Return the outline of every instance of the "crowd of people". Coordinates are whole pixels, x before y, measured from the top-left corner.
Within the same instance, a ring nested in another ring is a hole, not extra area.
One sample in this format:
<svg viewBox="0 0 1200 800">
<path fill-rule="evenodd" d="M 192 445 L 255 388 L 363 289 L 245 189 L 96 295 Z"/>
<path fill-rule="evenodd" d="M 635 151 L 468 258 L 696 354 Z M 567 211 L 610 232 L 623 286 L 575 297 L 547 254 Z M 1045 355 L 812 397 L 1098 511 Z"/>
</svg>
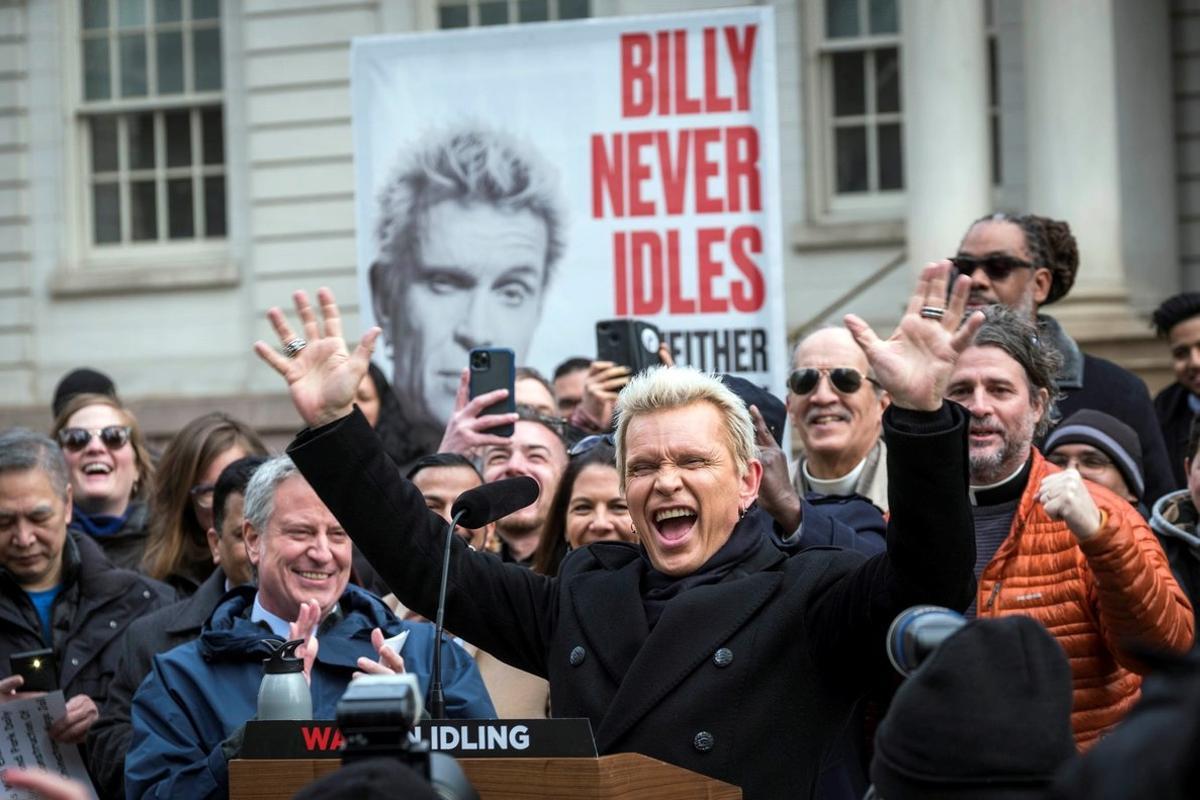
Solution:
<svg viewBox="0 0 1200 800">
<path fill-rule="evenodd" d="M 328 718 L 354 675 L 408 671 L 427 693 L 433 652 L 440 651 L 448 717 L 588 717 L 600 753 L 639 752 L 740 786 L 747 798 L 978 797 L 1074 797 L 1121 785 L 1105 777 L 1148 749 L 1147 736 L 1185 735 L 1200 676 L 1193 649 L 1200 581 L 1200 293 L 1167 298 L 1153 323 L 1170 350 L 1177 381 L 1154 398 L 1130 371 L 1082 351 L 1045 308 L 1068 294 L 1081 264 L 1068 224 L 1034 215 L 995 214 L 972 224 L 951 259 L 925 267 L 895 333 L 884 340 L 855 315 L 796 343 L 786 387 L 766 387 L 669 363 L 643 372 L 582 357 L 565 360 L 547 377 L 530 366 L 517 370 L 514 413 L 484 414 L 507 390 L 470 397 L 466 369 L 439 438 L 424 427 L 416 449 L 395 391 L 371 359 L 379 328 L 347 345 L 331 292 L 295 296 L 299 330 L 279 308 L 268 315 L 280 342 L 254 348 L 281 376 L 306 427 L 283 453 L 271 454 L 252 427 L 217 410 L 187 423 L 156 453 L 108 376 L 78 369 L 59 382 L 47 435 L 19 428 L 0 432 L 0 672 L 15 653 L 49 649 L 67 707 L 49 735 L 80 746 L 99 797 L 223 797 L 254 706 L 264 660 L 281 642 L 298 639 L 315 718 Z M 537 501 L 478 529 L 455 529 L 442 640 L 434 635 L 443 535 L 455 498 L 478 486 L 519 475 L 537 481 Z M 909 606 L 944 605 L 971 620 L 901 685 L 883 646 L 892 620 Z M 1199 739 L 1155 749 L 1156 785 L 1186 793 Z M 19 674 L 0 679 L 0 702 L 26 695 Z M 800 447 L 795 459 L 783 434 L 788 420 Z M 5 772 L 17 786 L 41 779 Z"/>
</svg>

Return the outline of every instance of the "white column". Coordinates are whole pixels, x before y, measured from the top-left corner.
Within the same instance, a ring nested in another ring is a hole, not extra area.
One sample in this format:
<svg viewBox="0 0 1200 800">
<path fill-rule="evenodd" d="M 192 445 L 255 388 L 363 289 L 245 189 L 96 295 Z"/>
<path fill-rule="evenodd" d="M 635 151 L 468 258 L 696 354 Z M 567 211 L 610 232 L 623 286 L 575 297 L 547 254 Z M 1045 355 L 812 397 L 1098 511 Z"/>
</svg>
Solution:
<svg viewBox="0 0 1200 800">
<path fill-rule="evenodd" d="M 902 48 L 901 53 L 904 120 L 904 172 L 908 206 L 906 229 L 908 259 L 917 270 L 927 262 L 953 254 L 970 223 L 991 210 L 991 176 L 988 107 L 987 58 L 983 0 L 909 0 L 901 5 Z"/>
<path fill-rule="evenodd" d="M 1075 335 L 1086 337 L 1133 325 L 1122 263 L 1122 222 L 1116 48 L 1112 0 L 1025 0 L 1023 25 L 1025 42 L 1028 212 L 1068 221 L 1076 238 L 1080 255 L 1080 269 L 1068 299 L 1050 307 L 1047 312 L 1062 319 Z"/>
</svg>

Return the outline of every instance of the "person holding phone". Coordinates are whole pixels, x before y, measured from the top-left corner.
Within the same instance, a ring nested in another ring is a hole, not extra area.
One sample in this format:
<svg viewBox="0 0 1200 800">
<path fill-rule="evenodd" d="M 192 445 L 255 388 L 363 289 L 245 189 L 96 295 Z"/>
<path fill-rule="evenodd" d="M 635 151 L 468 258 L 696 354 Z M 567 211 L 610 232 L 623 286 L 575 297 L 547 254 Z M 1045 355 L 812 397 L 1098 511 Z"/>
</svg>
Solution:
<svg viewBox="0 0 1200 800">
<path fill-rule="evenodd" d="M 72 516 L 73 491 L 68 466 L 58 446 L 50 438 L 18 428 L 0 433 L 0 670 L 23 672 L 19 684 L 27 687 L 41 675 L 40 689 L 62 688 L 66 699 L 66 715 L 52 726 L 51 735 L 61 742 L 80 743 L 97 717 L 119 658 L 121 635 L 136 618 L 174 599 L 171 589 L 140 574 L 114 567 L 90 536 L 67 530 Z M 9 693 L 18 687 L 11 680 L 2 690 Z M 52 675 L 44 675 L 47 664 L 55 665 Z"/>
</svg>

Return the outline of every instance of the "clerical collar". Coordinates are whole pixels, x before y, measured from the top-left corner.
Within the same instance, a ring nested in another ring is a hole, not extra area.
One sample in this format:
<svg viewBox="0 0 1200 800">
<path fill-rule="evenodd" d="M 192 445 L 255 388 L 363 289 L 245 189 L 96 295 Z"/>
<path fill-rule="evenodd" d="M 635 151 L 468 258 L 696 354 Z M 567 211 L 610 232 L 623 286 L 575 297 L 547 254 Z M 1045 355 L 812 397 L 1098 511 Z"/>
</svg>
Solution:
<svg viewBox="0 0 1200 800">
<path fill-rule="evenodd" d="M 831 479 L 825 479 L 814 477 L 809 470 L 807 461 L 802 464 L 804 477 L 813 491 L 823 495 L 849 496 L 855 493 L 858 480 L 865 468 L 866 460 L 865 456 L 850 472 L 843 476 Z"/>
<path fill-rule="evenodd" d="M 973 506 L 982 506 L 995 505 L 1019 499 L 1025 489 L 1032 463 L 1032 453 L 1030 457 L 1012 474 L 998 482 L 986 485 L 973 485 L 969 486 L 970 501 Z"/>
</svg>

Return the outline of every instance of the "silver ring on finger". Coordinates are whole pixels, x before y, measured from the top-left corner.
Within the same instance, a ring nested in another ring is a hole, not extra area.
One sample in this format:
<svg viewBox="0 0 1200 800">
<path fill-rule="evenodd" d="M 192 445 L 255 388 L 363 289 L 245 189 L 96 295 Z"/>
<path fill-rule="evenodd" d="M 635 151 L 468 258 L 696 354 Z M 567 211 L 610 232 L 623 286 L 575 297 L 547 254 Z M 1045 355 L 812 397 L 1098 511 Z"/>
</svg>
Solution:
<svg viewBox="0 0 1200 800">
<path fill-rule="evenodd" d="M 944 308 L 929 306 L 924 306 L 919 310 L 919 315 L 924 318 L 940 320 L 944 317 L 946 312 Z"/>
<path fill-rule="evenodd" d="M 289 358 L 296 358 L 301 351 L 307 346 L 308 342 L 303 337 L 295 337 L 284 343 L 282 349 L 284 354 Z"/>
</svg>

